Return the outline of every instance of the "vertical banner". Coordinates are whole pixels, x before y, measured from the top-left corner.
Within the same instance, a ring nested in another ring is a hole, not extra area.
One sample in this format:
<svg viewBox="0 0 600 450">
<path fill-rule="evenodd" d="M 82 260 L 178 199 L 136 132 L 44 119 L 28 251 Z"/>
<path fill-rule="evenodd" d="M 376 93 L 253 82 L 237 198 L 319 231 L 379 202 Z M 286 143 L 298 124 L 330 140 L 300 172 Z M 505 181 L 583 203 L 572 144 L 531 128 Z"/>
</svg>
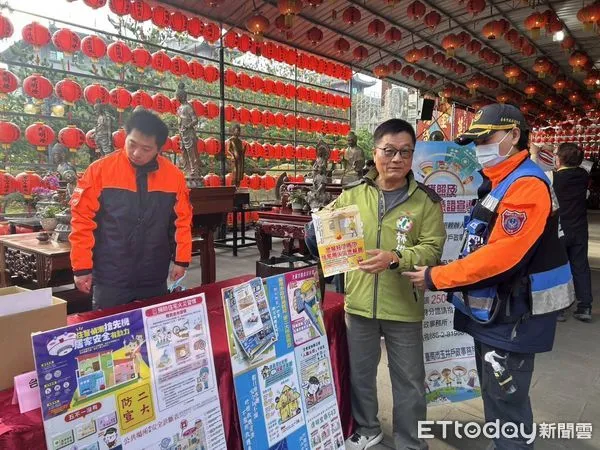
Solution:
<svg viewBox="0 0 600 450">
<path fill-rule="evenodd" d="M 424 355 L 426 374 L 425 382 L 427 401 L 431 404 L 440 404 L 467 400 L 481 395 L 474 356 L 474 348 L 473 339 L 468 335 L 454 330 L 453 325 L 454 306 L 447 302 L 447 293 L 426 291 L 425 296 L 425 317 L 423 323 Z M 444 221 L 447 235 L 442 257 L 443 264 L 458 259 L 463 236 L 464 222 L 469 213 L 472 201 L 477 198 L 477 190 L 482 181 L 473 146 L 460 146 L 452 142 L 426 142 L 418 141 L 413 162 L 413 171 L 417 180 L 427 185 L 438 193 L 443 200 Z"/>
<path fill-rule="evenodd" d="M 317 270 L 313 267 L 268 278 L 263 282 L 259 277 L 240 285 L 222 289 L 238 410 L 242 431 L 242 437 L 245 450 L 280 449 L 344 449 L 344 443 L 322 311 Z"/>
<path fill-rule="evenodd" d="M 452 113 L 453 109 L 449 104 L 441 104 L 433 111 L 432 120 L 428 121 L 418 120 L 417 123 L 416 133 L 419 141 L 444 141 L 452 139 L 452 135 L 453 129 L 452 125 L 453 121 Z"/>
<path fill-rule="evenodd" d="M 48 450 L 75 449 L 81 450 L 162 449 L 180 448 L 221 449 L 226 447 L 204 293 L 194 296 L 106 317 L 34 335 L 32 339 L 40 391 L 46 441 Z"/>
</svg>

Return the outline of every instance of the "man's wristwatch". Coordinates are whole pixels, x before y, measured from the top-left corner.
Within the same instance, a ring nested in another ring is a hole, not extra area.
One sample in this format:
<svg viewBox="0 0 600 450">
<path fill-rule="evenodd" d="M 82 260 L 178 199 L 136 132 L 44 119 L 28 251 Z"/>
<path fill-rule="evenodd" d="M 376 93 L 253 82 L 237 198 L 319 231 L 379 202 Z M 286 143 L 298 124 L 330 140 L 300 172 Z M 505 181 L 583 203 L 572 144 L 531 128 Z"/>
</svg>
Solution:
<svg viewBox="0 0 600 450">
<path fill-rule="evenodd" d="M 392 259 L 392 260 L 388 266 L 388 269 L 393 270 L 397 269 L 399 266 L 401 257 L 401 253 L 397 250 L 395 249 L 393 249 L 390 251 L 398 257 L 398 261 L 394 261 L 394 259 Z"/>
</svg>

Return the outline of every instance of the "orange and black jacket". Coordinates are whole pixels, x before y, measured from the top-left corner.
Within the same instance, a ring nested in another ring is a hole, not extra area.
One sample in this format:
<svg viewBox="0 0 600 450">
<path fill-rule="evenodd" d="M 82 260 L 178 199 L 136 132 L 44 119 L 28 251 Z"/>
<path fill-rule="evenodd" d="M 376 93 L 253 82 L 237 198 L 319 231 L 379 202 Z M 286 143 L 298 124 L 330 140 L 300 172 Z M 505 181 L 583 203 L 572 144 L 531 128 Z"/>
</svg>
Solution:
<svg viewBox="0 0 600 450">
<path fill-rule="evenodd" d="M 144 166 L 133 166 L 124 151 L 120 150 L 91 164 L 80 179 L 71 199 L 72 231 L 69 238 L 71 243 L 71 263 L 75 275 L 93 274 L 93 284 L 130 288 L 158 286 L 166 281 L 171 260 L 178 265 L 187 267 L 191 260 L 191 232 L 192 210 L 189 199 L 189 193 L 183 173 L 167 159 L 160 156 Z"/>
</svg>

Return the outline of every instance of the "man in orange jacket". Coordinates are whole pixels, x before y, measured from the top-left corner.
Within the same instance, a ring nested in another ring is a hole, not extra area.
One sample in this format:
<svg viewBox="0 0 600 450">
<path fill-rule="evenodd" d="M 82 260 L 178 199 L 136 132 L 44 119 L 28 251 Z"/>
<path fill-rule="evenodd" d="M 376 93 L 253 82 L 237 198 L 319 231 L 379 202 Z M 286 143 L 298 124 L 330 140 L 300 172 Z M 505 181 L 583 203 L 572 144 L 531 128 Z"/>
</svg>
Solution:
<svg viewBox="0 0 600 450">
<path fill-rule="evenodd" d="M 446 265 L 434 267 L 416 267 L 415 271 L 403 273 L 419 288 L 449 292 L 448 299 L 455 305 L 454 329 L 470 334 L 474 338 L 476 358 L 486 421 L 522 425 L 526 431 L 513 438 L 502 436 L 493 440 L 495 450 L 529 449 L 534 447 L 526 438 L 532 434 L 533 418 L 529 394 L 536 353 L 549 352 L 553 347 L 558 311 L 572 303 L 574 291 L 571 272 L 567 256 L 559 241 L 558 205 L 550 181 L 539 167 L 529 159 L 528 146 L 529 127 L 519 109 L 512 105 L 491 104 L 478 111 L 468 131 L 456 140 L 461 146 L 474 141 L 477 159 L 483 167 L 483 182 L 478 191 L 479 200 L 474 206 L 465 229 L 465 239 L 460 258 Z"/>
<path fill-rule="evenodd" d="M 168 136 L 168 128 L 158 116 L 146 110 L 139 110 L 132 114 L 125 127 L 127 134 L 125 147 L 91 164 L 80 179 L 71 199 L 72 224 L 71 243 L 71 260 L 76 288 L 88 294 L 93 289 L 93 309 L 106 308 L 133 301 L 166 294 L 170 262 L 174 262 L 169 278 L 174 281 L 182 277 L 191 260 L 191 230 L 192 210 L 189 200 L 189 193 L 183 173 L 166 158 L 158 155 Z"/>
</svg>

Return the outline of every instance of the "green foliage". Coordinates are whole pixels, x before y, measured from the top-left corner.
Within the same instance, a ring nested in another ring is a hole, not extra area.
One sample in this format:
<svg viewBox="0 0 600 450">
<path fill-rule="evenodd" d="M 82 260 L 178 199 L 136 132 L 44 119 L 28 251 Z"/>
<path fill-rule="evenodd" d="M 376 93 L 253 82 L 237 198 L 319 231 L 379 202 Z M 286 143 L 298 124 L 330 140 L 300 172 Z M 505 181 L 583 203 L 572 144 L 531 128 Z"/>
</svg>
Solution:
<svg viewBox="0 0 600 450">
<path fill-rule="evenodd" d="M 57 215 L 62 212 L 63 208 L 61 206 L 57 205 L 47 205 L 49 206 L 44 206 L 38 209 L 36 215 L 40 218 L 56 218 Z"/>
<path fill-rule="evenodd" d="M 367 130 L 369 129 L 362 128 L 354 131 L 358 139 L 358 146 L 365 152 L 365 156 L 366 160 L 373 159 L 373 154 L 374 144 L 373 137 L 372 133 Z"/>
</svg>

